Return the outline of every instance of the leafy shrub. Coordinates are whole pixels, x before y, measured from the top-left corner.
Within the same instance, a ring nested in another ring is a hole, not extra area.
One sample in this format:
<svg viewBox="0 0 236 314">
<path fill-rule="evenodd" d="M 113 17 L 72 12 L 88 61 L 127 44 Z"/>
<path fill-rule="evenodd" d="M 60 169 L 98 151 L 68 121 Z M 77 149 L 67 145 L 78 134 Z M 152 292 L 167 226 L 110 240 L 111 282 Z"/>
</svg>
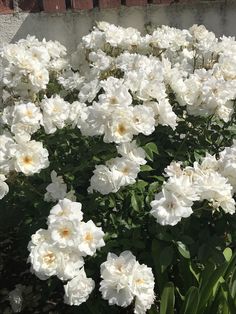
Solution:
<svg viewBox="0 0 236 314">
<path fill-rule="evenodd" d="M 117 27 L 101 21 L 83 40 L 72 57 L 60 43 L 28 37 L 14 44 L 6 45 L 1 52 L 4 64 L 2 80 L 3 85 L 2 132 L 0 136 L 0 192 L 2 215 L 1 223 L 2 299 L 0 306 L 2 312 L 47 313 L 114 313 L 205 314 L 236 313 L 236 256 L 235 252 L 236 230 L 235 208 L 236 174 L 235 110 L 236 86 L 236 43 L 234 38 L 223 37 L 218 39 L 203 26 L 194 25 L 188 31 L 163 26 L 144 36 L 134 29 Z M 28 266 L 27 260 L 31 265 L 31 273 Z"/>
</svg>

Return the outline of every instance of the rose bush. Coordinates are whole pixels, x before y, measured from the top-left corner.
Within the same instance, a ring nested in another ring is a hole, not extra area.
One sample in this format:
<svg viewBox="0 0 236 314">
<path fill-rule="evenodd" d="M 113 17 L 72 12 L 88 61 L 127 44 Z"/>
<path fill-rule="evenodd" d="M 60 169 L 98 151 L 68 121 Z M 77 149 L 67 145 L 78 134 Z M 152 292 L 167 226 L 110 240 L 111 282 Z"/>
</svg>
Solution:
<svg viewBox="0 0 236 314">
<path fill-rule="evenodd" d="M 191 314 L 236 313 L 236 257 L 235 248 L 236 234 L 235 203 L 236 181 L 236 105 L 236 40 L 230 37 L 217 38 L 203 26 L 193 25 L 188 31 L 162 26 L 145 35 L 132 28 L 127 29 L 100 21 L 88 35 L 83 37 L 76 51 L 70 57 L 60 42 L 40 41 L 31 36 L 2 48 L 3 71 L 2 76 L 3 93 L 1 117 L 0 154 L 0 192 L 2 216 L 1 249 L 2 270 L 1 293 L 3 297 L 0 306 L 3 313 L 9 313 L 9 300 L 14 313 L 21 310 L 27 313 L 111 313 L 168 314 L 175 313 Z"/>
</svg>

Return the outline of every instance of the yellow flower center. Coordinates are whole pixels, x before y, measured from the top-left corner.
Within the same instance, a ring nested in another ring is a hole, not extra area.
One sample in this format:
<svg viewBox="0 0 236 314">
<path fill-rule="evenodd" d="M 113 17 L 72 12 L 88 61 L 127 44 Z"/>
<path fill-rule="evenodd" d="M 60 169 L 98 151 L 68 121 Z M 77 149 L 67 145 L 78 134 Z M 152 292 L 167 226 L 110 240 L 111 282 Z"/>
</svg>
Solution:
<svg viewBox="0 0 236 314">
<path fill-rule="evenodd" d="M 119 124 L 117 128 L 117 131 L 120 135 L 124 135 L 126 132 L 126 128 L 123 124 Z"/>
<path fill-rule="evenodd" d="M 93 240 L 93 235 L 89 232 L 88 231 L 85 235 L 84 240 L 87 242 L 92 242 Z"/>
<path fill-rule="evenodd" d="M 31 118 L 33 115 L 32 110 L 28 109 L 26 113 L 27 116 Z"/>
<path fill-rule="evenodd" d="M 110 99 L 110 104 L 113 105 L 118 104 L 118 101 L 116 97 L 114 96 L 110 97 L 109 101 Z"/>
<path fill-rule="evenodd" d="M 31 157 L 27 155 L 25 156 L 24 156 L 22 161 L 23 161 L 24 164 L 29 165 L 33 163 L 33 161 L 32 157 Z"/>
<path fill-rule="evenodd" d="M 136 278 L 135 283 L 138 285 L 140 285 L 144 283 L 145 281 L 141 278 L 137 279 Z"/>
<path fill-rule="evenodd" d="M 45 263 L 49 265 L 53 263 L 54 262 L 56 258 L 54 254 L 52 253 L 54 252 L 48 252 L 45 256 L 44 254 L 43 260 Z"/>
<path fill-rule="evenodd" d="M 122 172 L 125 176 L 126 175 L 129 173 L 129 167 L 127 166 L 123 168 Z"/>
<path fill-rule="evenodd" d="M 60 230 L 60 236 L 63 238 L 68 237 L 70 234 L 70 230 L 68 228 L 64 228 Z"/>
</svg>

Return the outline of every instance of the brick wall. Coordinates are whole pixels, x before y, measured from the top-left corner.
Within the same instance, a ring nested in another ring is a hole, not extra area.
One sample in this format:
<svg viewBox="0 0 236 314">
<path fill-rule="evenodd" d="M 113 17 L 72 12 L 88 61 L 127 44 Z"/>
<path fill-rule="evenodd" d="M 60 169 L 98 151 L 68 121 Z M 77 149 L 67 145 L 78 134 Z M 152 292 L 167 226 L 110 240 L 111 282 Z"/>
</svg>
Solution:
<svg viewBox="0 0 236 314">
<path fill-rule="evenodd" d="M 110 8 L 117 8 L 122 5 L 131 6 L 144 6 L 148 4 L 168 5 L 182 3 L 191 3 L 201 2 L 201 0 L 0 0 L 0 13 L 4 14 L 18 12 L 22 11 L 29 12 L 38 12 L 43 11 L 49 13 L 62 13 L 68 10 L 76 11 L 85 10 L 89 10 L 96 7 L 103 9 Z M 226 2 L 228 0 L 222 0 L 222 2 Z"/>
</svg>

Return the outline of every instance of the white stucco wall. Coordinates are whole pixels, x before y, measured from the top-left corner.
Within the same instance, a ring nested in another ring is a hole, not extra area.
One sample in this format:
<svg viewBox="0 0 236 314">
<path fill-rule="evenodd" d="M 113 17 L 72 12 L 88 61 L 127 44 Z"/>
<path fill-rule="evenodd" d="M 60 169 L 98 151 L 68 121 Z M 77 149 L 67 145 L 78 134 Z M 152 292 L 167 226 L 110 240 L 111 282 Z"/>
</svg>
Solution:
<svg viewBox="0 0 236 314">
<path fill-rule="evenodd" d="M 224 2 L 220 1 L 213 2 L 209 1 L 192 4 L 152 5 L 144 7 L 122 7 L 118 9 L 112 9 L 100 10 L 96 8 L 92 10 L 74 13 L 68 11 L 64 14 L 29 13 L 24 13 L 0 15 L 0 43 L 10 42 L 14 42 L 27 36 L 27 34 L 36 35 L 40 40 L 44 37 L 47 39 L 58 40 L 67 47 L 70 51 L 75 49 L 82 36 L 88 33 L 96 21 L 103 20 L 126 27 L 127 26 L 137 27 L 140 31 L 144 31 L 145 24 L 150 23 L 157 25 L 164 24 L 181 28 L 187 28 L 196 23 L 205 25 L 208 29 L 212 30 L 218 35 L 236 35 L 236 0 L 228 0 Z"/>
</svg>

